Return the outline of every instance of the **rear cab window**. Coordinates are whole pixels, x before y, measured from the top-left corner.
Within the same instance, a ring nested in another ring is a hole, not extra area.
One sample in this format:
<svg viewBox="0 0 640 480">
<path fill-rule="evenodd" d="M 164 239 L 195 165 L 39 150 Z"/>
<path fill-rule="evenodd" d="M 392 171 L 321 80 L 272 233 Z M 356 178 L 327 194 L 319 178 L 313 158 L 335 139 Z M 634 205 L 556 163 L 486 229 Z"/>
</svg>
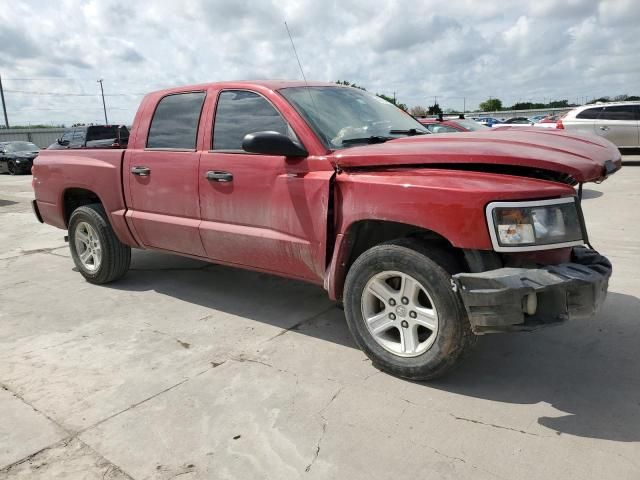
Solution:
<svg viewBox="0 0 640 480">
<path fill-rule="evenodd" d="M 206 93 L 201 91 L 171 94 L 162 98 L 157 106 L 152 119 L 146 145 L 147 149 L 188 150 L 195 150 L 200 117 Z"/>
</svg>

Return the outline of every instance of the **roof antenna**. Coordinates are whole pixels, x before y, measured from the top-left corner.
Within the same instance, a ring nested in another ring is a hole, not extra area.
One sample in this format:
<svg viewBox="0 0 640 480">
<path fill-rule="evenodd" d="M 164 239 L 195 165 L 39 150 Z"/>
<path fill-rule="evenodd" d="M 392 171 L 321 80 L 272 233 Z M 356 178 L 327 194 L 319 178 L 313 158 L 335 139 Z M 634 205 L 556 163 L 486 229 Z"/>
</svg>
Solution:
<svg viewBox="0 0 640 480">
<path fill-rule="evenodd" d="M 312 95 L 305 75 L 293 40 L 289 29 L 286 20 L 284 24 L 290 40 L 293 50 L 295 56 L 304 81 L 306 86 L 307 91 L 313 105 L 314 110 L 318 111 L 317 110 L 314 99 Z"/>
<path fill-rule="evenodd" d="M 308 88 L 308 83 L 301 64 L 296 48 L 286 21 L 284 23 L 294 52 L 294 54 L 296 58 L 303 78 Z"/>
</svg>

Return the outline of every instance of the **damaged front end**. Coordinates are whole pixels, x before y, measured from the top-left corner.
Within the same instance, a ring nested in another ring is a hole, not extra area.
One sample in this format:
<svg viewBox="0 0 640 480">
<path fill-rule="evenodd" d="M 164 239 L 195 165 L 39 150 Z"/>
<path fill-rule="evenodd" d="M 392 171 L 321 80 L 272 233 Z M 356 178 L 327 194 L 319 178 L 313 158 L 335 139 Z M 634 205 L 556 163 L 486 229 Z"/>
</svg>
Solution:
<svg viewBox="0 0 640 480">
<path fill-rule="evenodd" d="M 478 334 L 515 331 L 527 331 L 545 326 L 556 325 L 568 320 L 587 318 L 595 314 L 602 305 L 606 297 L 608 282 L 612 272 L 612 266 L 608 259 L 593 250 L 583 246 L 577 246 L 572 249 L 571 262 L 532 268 L 517 268 L 507 267 L 476 273 L 460 273 L 453 276 L 452 280 L 454 288 L 462 298 L 474 333 Z"/>
</svg>

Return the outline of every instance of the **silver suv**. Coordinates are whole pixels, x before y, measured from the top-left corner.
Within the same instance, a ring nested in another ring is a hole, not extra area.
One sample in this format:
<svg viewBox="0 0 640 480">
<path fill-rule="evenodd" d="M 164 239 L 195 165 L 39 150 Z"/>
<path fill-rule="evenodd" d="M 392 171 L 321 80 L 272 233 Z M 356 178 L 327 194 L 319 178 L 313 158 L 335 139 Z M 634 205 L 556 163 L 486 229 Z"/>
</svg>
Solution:
<svg viewBox="0 0 640 480">
<path fill-rule="evenodd" d="M 640 148 L 640 101 L 629 102 L 601 103 L 582 106 L 568 112 L 566 116 L 559 121 L 557 127 L 579 133 L 591 134 L 595 133 L 609 140 L 620 148 Z"/>
</svg>

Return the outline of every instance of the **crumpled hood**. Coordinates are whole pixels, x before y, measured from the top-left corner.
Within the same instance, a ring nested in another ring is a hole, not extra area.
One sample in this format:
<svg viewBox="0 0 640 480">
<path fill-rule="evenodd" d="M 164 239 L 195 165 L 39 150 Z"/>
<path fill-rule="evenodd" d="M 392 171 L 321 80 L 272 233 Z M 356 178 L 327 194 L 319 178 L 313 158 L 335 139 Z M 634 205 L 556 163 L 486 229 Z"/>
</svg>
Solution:
<svg viewBox="0 0 640 480">
<path fill-rule="evenodd" d="M 337 166 L 343 169 L 378 167 L 422 166 L 473 165 L 476 171 L 483 165 L 499 165 L 540 169 L 570 175 L 577 183 L 601 180 L 621 167 L 621 154 L 614 144 L 598 136 L 582 136 L 559 131 L 547 131 L 540 129 L 514 129 L 499 131 L 486 131 L 405 137 L 378 144 L 347 148 L 337 151 L 329 157 Z"/>
</svg>

